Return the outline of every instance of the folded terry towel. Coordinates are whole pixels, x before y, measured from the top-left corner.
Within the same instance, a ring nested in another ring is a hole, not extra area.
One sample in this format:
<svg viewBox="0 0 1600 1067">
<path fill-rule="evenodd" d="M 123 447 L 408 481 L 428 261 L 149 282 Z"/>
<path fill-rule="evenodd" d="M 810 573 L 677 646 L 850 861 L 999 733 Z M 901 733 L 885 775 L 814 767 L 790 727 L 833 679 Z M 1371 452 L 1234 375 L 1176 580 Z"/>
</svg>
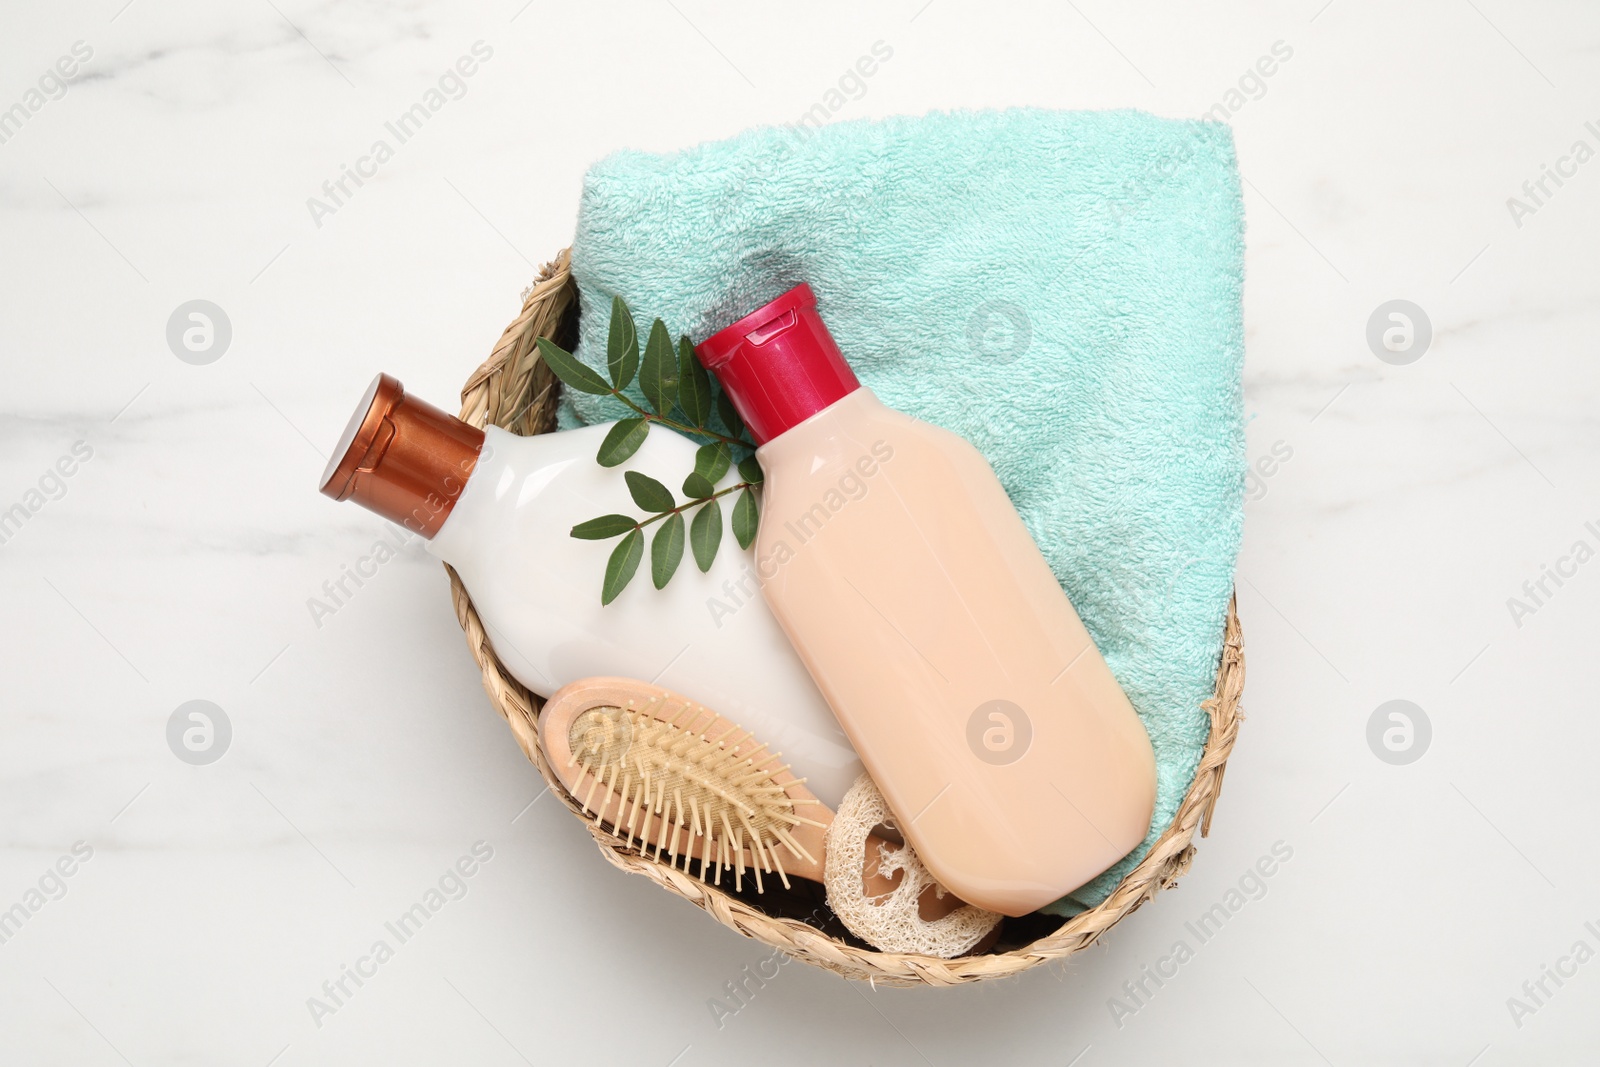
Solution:
<svg viewBox="0 0 1600 1067">
<path fill-rule="evenodd" d="M 643 325 L 656 316 L 697 341 L 801 281 L 810 282 L 829 328 L 862 381 L 888 405 L 965 436 L 986 455 L 1151 735 L 1158 765 L 1158 794 L 1150 834 L 1139 849 L 1050 909 L 1066 915 L 1102 900 L 1169 824 L 1194 774 L 1209 728 L 1201 703 L 1212 695 L 1242 523 L 1242 208 L 1230 129 L 1215 123 L 1165 120 L 1137 112 L 1069 113 L 1025 109 L 840 123 L 820 129 L 768 128 L 668 155 L 619 151 L 588 171 L 570 263 L 581 292 L 579 357 L 603 369 L 610 299 L 621 294 Z M 621 417 L 615 401 L 568 392 L 564 425 Z"/>
</svg>

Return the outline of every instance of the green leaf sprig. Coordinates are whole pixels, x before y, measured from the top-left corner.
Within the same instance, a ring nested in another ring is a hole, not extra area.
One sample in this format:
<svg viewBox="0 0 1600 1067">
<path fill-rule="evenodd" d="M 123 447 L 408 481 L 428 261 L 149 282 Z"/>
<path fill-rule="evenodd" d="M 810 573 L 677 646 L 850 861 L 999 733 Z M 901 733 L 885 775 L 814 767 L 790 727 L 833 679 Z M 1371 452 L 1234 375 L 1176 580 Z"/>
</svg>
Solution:
<svg viewBox="0 0 1600 1067">
<path fill-rule="evenodd" d="M 544 362 L 567 387 L 594 395 L 610 395 L 636 413 L 612 426 L 597 451 L 597 463 L 615 468 L 636 453 L 655 423 L 705 441 L 696 451 L 694 470 L 684 478 L 682 504 L 664 484 L 635 470 L 623 472 L 631 498 L 646 516 L 604 515 L 575 525 L 570 532 L 573 538 L 592 540 L 622 538 L 608 559 L 602 583 L 602 604 L 610 604 L 631 581 L 644 558 L 646 527 L 657 525 L 650 547 L 652 582 L 658 590 L 665 587 L 681 563 L 686 544 L 702 573 L 710 570 L 723 536 L 722 498 L 738 493 L 732 508 L 733 535 L 742 549 L 748 549 L 755 539 L 760 514 L 753 489 L 762 482 L 762 473 L 744 427 L 726 393 L 716 390 L 685 336 L 674 346 L 664 322 L 654 319 L 641 357 L 636 326 L 625 301 L 614 296 L 607 340 L 608 380 L 548 338 L 536 341 Z M 736 462 L 740 481 L 720 490 L 715 486 Z M 624 392 L 636 377 L 648 408 Z M 723 431 L 712 429 L 712 411 L 716 412 Z"/>
</svg>

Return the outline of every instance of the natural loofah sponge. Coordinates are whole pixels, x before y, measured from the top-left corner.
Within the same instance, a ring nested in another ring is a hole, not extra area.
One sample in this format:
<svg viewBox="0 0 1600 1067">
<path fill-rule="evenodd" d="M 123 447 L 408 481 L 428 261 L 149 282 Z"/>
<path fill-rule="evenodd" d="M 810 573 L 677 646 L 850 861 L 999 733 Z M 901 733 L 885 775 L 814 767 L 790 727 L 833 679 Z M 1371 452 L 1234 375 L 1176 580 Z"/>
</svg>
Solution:
<svg viewBox="0 0 1600 1067">
<path fill-rule="evenodd" d="M 893 827 L 893 816 L 871 777 L 863 773 L 846 794 L 825 837 L 824 879 L 829 906 L 851 932 L 883 951 L 921 954 L 950 959 L 969 951 L 1000 923 L 1002 916 L 968 904 L 935 921 L 924 920 L 919 914 L 919 899 L 930 885 L 942 897 L 945 893 L 908 845 L 894 850 L 879 842 L 878 871 L 886 877 L 903 871 L 899 886 L 884 896 L 867 896 L 863 882 L 867 859 L 867 839 L 877 825 Z"/>
</svg>

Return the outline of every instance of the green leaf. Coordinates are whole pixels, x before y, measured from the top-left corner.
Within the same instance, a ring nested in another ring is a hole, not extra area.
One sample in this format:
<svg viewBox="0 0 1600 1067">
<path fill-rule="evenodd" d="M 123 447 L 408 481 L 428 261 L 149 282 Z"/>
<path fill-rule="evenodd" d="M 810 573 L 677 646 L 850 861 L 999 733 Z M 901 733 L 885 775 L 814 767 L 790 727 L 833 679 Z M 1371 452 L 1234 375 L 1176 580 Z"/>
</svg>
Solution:
<svg viewBox="0 0 1600 1067">
<path fill-rule="evenodd" d="M 753 454 L 742 459 L 738 465 L 741 479 L 752 484 L 760 484 L 764 479 L 764 474 L 757 459 Z"/>
<path fill-rule="evenodd" d="M 716 403 L 716 408 L 725 428 L 730 436 L 739 437 L 744 427 L 743 424 L 726 391 L 721 391 L 717 394 Z"/>
<path fill-rule="evenodd" d="M 702 446 L 697 450 L 694 471 L 714 485 L 725 475 L 730 466 L 731 452 L 730 448 L 725 442 L 713 442 Z"/>
<path fill-rule="evenodd" d="M 702 475 L 697 472 L 693 472 L 686 477 L 683 486 L 683 493 L 691 500 L 705 499 L 712 496 L 715 491 L 714 485 Z"/>
<path fill-rule="evenodd" d="M 613 467 L 627 460 L 636 452 L 647 436 L 649 429 L 649 421 L 642 417 L 621 420 L 614 424 L 600 445 L 596 458 L 600 466 Z"/>
<path fill-rule="evenodd" d="M 735 537 L 742 549 L 748 549 L 755 540 L 759 520 L 758 509 L 753 491 L 746 487 L 740 494 L 733 510 L 732 519 L 732 526 Z"/>
<path fill-rule="evenodd" d="M 644 535 L 641 530 L 635 529 L 626 536 L 613 551 L 606 566 L 602 591 L 602 605 L 608 605 L 617 597 L 633 577 L 643 556 Z"/>
<path fill-rule="evenodd" d="M 668 416 L 673 408 L 678 388 L 678 366 L 669 334 L 663 322 L 657 318 L 652 324 L 639 372 L 640 388 L 658 414 Z"/>
<path fill-rule="evenodd" d="M 691 523 L 689 536 L 691 548 L 697 565 L 702 572 L 709 571 L 719 547 L 723 531 L 723 522 L 719 501 L 712 499 L 700 507 Z"/>
<path fill-rule="evenodd" d="M 658 590 L 664 588 L 674 574 L 682 559 L 685 541 L 685 522 L 682 513 L 673 513 L 661 526 L 655 535 L 651 546 L 652 580 Z"/>
<path fill-rule="evenodd" d="M 570 534 L 573 538 L 592 540 L 602 540 L 621 535 L 638 527 L 638 522 L 629 516 L 618 514 L 612 514 L 595 518 L 576 525 L 571 529 Z"/>
<path fill-rule="evenodd" d="M 606 395 L 612 393 L 612 389 L 600 375 L 548 339 L 542 337 L 537 339 L 537 345 L 546 364 L 565 385 L 578 391 L 596 395 Z"/>
<path fill-rule="evenodd" d="M 608 365 L 612 383 L 619 390 L 625 388 L 632 380 L 639 364 L 639 351 L 636 327 L 628 307 L 620 296 L 614 296 L 609 324 L 607 347 Z"/>
<path fill-rule="evenodd" d="M 707 371 L 696 357 L 689 339 L 685 336 L 679 338 L 678 347 L 679 371 L 678 397 L 679 403 L 689 420 L 697 427 L 706 427 L 712 410 L 711 387 Z"/>
<path fill-rule="evenodd" d="M 655 513 L 670 511 L 675 505 L 674 498 L 668 489 L 658 481 L 637 471 L 625 471 L 625 480 L 633 500 L 640 507 L 648 512 Z"/>
</svg>

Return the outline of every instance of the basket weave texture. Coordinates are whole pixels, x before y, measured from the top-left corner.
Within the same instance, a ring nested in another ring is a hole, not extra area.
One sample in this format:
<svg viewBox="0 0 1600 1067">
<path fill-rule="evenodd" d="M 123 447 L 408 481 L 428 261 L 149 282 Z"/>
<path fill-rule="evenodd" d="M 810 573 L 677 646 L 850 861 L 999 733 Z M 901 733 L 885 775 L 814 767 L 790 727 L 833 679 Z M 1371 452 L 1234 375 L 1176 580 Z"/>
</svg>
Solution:
<svg viewBox="0 0 1600 1067">
<path fill-rule="evenodd" d="M 541 702 L 504 669 L 459 577 L 448 567 L 455 610 L 491 702 L 506 721 L 519 745 L 558 797 L 588 829 L 603 856 L 618 868 L 644 877 L 701 908 L 724 925 L 798 959 L 851 978 L 898 986 L 946 986 L 1008 976 L 1080 951 L 1187 871 L 1194 854 L 1194 834 L 1206 835 L 1242 714 L 1239 705 L 1245 677 L 1241 630 L 1233 603 L 1229 604 L 1223 649 L 1214 694 L 1203 706 L 1211 719 L 1209 736 L 1194 779 L 1172 823 L 1146 856 L 1101 904 L 1067 920 L 1058 930 L 1021 948 L 948 960 L 855 947 L 799 920 L 772 916 L 689 874 L 647 858 L 583 817 L 576 802 L 560 785 L 538 744 L 536 721 Z M 521 311 L 506 329 L 487 360 L 469 377 L 462 391 L 461 418 L 475 426 L 494 425 L 523 436 L 553 430 L 559 382 L 538 357 L 537 337 L 569 338 L 578 300 L 565 249 L 546 265 L 526 294 Z"/>
</svg>

